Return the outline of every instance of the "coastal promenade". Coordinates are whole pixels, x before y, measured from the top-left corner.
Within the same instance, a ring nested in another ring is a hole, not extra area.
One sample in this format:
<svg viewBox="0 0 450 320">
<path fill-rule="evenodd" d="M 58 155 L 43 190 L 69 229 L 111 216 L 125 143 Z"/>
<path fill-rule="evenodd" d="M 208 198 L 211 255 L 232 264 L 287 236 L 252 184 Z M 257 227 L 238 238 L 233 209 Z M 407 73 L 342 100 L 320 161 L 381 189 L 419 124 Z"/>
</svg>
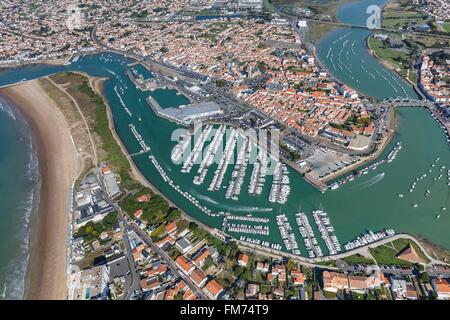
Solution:
<svg viewBox="0 0 450 320">
<path fill-rule="evenodd" d="M 333 255 L 310 259 L 287 253 L 248 243 L 244 241 L 237 241 L 239 246 L 258 254 L 271 256 L 278 259 L 288 258 L 307 266 L 339 270 L 338 268 L 330 267 L 318 264 L 345 258 L 356 254 L 367 255 L 368 249 L 377 247 L 399 239 L 406 239 L 414 242 L 429 260 L 431 264 L 450 266 L 450 264 L 439 260 L 431 256 L 420 242 L 418 242 L 416 238 L 408 234 L 396 234 L 395 236 L 389 237 L 383 239 L 361 247 L 335 255 Z"/>
</svg>

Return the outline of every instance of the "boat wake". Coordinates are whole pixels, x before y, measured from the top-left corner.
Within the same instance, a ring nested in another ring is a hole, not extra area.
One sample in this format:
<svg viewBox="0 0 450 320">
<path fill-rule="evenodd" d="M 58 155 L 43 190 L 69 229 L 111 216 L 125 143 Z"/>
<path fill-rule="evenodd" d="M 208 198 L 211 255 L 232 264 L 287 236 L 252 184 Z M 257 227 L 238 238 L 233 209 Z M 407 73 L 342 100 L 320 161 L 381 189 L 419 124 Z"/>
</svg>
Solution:
<svg viewBox="0 0 450 320">
<path fill-rule="evenodd" d="M 195 194 L 196 197 L 211 204 L 215 205 L 219 205 L 219 203 L 211 198 L 207 196 L 203 195 L 200 194 L 192 190 L 191 188 L 190 192 L 194 194 Z"/>
<path fill-rule="evenodd" d="M 360 191 L 368 188 L 373 186 L 379 182 L 384 178 L 385 174 L 384 172 L 382 173 L 380 173 L 366 181 L 361 183 L 357 185 L 352 188 L 352 191 Z"/>
<path fill-rule="evenodd" d="M 272 208 L 262 207 L 243 206 L 233 205 L 221 203 L 207 196 L 201 194 L 197 191 L 195 189 L 191 188 L 189 192 L 199 199 L 207 202 L 222 210 L 233 212 L 252 212 L 256 211 L 261 212 L 270 212 L 273 210 Z"/>
</svg>

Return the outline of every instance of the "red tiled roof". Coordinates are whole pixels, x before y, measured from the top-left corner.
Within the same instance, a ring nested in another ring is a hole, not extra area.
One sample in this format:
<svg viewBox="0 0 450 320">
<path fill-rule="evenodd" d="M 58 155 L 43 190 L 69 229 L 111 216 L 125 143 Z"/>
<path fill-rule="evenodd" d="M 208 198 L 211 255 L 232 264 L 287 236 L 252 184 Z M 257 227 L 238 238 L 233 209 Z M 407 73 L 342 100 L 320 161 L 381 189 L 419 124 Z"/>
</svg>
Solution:
<svg viewBox="0 0 450 320">
<path fill-rule="evenodd" d="M 211 293 L 214 297 L 216 297 L 223 291 L 223 287 L 215 280 L 213 279 L 207 283 L 205 287 L 207 291 Z"/>
<path fill-rule="evenodd" d="M 195 268 L 192 272 L 190 276 L 192 280 L 193 280 L 196 285 L 201 286 L 204 282 L 206 280 L 206 276 L 205 273 L 198 268 Z"/>
<path fill-rule="evenodd" d="M 175 262 L 184 272 L 188 274 L 194 269 L 194 265 L 186 258 L 183 256 L 181 255 L 176 258 Z"/>
</svg>

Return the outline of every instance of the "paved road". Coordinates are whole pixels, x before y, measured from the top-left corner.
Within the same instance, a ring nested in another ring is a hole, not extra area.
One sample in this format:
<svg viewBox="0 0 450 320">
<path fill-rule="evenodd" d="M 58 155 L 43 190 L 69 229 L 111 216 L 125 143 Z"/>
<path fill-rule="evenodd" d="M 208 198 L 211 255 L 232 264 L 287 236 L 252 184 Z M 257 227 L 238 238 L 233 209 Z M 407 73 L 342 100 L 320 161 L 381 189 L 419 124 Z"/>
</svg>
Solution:
<svg viewBox="0 0 450 320">
<path fill-rule="evenodd" d="M 375 271 L 379 271 L 383 273 L 391 274 L 399 276 L 408 275 L 414 274 L 412 268 L 402 268 L 398 267 L 394 269 L 390 268 L 383 267 L 379 265 L 362 265 L 361 267 L 354 264 L 349 264 L 343 260 L 337 260 L 336 265 L 341 271 L 345 273 L 349 273 L 362 272 L 368 275 L 372 274 L 374 270 Z"/>
<path fill-rule="evenodd" d="M 167 253 L 154 244 L 150 237 L 144 232 L 133 222 L 129 226 L 132 231 L 133 230 L 145 243 L 151 247 L 153 251 L 157 252 L 160 255 L 170 268 L 174 275 L 183 279 L 192 291 L 203 300 L 209 300 L 208 298 L 202 291 L 189 277 L 183 274 L 175 263 L 167 254 Z"/>
<path fill-rule="evenodd" d="M 126 221 L 124 220 L 122 212 L 120 210 L 119 217 L 119 221 L 121 225 L 123 234 L 122 238 L 127 252 L 127 256 L 131 272 L 132 278 L 132 282 L 130 287 L 128 291 L 125 296 L 125 300 L 129 300 L 131 298 L 135 291 L 141 292 L 140 281 L 140 277 L 137 272 L 132 252 L 128 235 L 129 227 Z"/>
<path fill-rule="evenodd" d="M 441 267 L 431 266 L 427 266 L 425 269 L 425 270 L 430 276 L 435 277 L 440 277 L 449 278 L 450 276 L 450 268 L 448 267 Z"/>
<path fill-rule="evenodd" d="M 394 236 L 387 238 L 381 240 L 346 252 L 335 255 L 316 258 L 311 259 L 311 258 L 302 257 L 288 253 L 256 245 L 241 241 L 237 241 L 240 246 L 247 248 L 259 253 L 272 256 L 280 259 L 284 258 L 288 258 L 301 263 L 307 266 L 316 267 L 325 267 L 319 264 L 318 263 L 341 259 L 355 254 L 364 254 L 368 248 L 372 248 L 400 239 L 407 239 L 415 242 L 432 264 L 443 265 L 450 266 L 450 264 L 443 262 L 432 257 L 430 255 L 425 249 L 413 236 L 406 234 L 398 234 Z"/>
</svg>

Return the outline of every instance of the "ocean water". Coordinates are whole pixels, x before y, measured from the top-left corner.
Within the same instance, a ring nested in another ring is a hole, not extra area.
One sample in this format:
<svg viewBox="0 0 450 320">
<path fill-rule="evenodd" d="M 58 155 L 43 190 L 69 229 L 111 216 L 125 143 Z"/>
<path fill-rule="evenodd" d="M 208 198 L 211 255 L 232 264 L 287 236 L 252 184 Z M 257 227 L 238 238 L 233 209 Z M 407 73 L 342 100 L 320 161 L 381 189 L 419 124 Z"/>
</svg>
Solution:
<svg viewBox="0 0 450 320">
<path fill-rule="evenodd" d="M 29 256 L 29 222 L 38 199 L 39 189 L 39 181 L 37 156 L 30 131 L 23 117 L 9 105 L 7 101 L 0 96 L 0 231 L 0 299 L 21 299 L 24 292 L 25 273 Z"/>
</svg>

